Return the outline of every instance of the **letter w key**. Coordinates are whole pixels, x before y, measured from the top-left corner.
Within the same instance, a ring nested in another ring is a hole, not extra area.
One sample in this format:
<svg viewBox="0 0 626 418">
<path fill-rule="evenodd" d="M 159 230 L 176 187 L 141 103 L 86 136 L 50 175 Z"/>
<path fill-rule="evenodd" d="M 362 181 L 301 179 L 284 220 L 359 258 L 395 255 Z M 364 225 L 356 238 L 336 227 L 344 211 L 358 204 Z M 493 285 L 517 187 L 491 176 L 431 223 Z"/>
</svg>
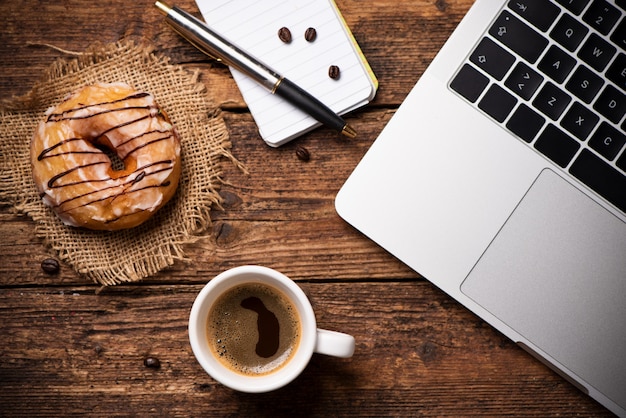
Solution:
<svg viewBox="0 0 626 418">
<path fill-rule="evenodd" d="M 590 35 L 588 39 L 582 47 L 578 55 L 582 59 L 597 71 L 603 71 L 617 51 L 615 47 L 610 44 L 594 33 Z"/>
</svg>

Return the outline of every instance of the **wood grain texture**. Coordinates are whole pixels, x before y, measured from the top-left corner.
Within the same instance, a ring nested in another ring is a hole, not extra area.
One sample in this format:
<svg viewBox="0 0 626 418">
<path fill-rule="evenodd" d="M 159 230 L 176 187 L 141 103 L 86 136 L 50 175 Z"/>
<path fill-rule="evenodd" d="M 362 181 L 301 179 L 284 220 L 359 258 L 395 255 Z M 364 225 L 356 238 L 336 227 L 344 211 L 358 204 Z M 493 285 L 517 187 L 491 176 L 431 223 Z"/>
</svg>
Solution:
<svg viewBox="0 0 626 418">
<path fill-rule="evenodd" d="M 299 416 L 344 415 L 384 416 L 431 415 L 503 415 L 598 414 L 600 410 L 580 393 L 440 292 L 423 282 L 384 281 L 377 283 L 301 283 L 318 313 L 318 327 L 347 331 L 355 336 L 357 345 L 354 357 L 346 360 L 315 355 L 307 370 L 292 385 L 269 394 L 259 395 L 238 394 L 217 384 L 200 369 L 187 342 L 186 319 L 200 285 L 127 286 L 107 289 L 96 295 L 91 287 L 22 288 L 0 290 L 0 301 L 3 317 L 14 311 L 11 322 L 3 321 L 0 399 L 4 411 L 23 412 L 30 416 L 71 415 L 85 413 L 125 414 L 130 411 L 140 414 L 199 416 L 224 415 L 249 416 L 271 416 L 295 414 Z M 145 367 L 142 361 L 149 356 L 159 358 L 161 366 L 158 370 Z M 26 388 L 30 394 L 26 397 L 18 395 Z"/>
<path fill-rule="evenodd" d="M 168 27 L 149 0 L 131 2 L 74 0 L 62 2 L 18 0 L 0 2 L 3 25 L 0 35 L 0 99 L 25 94 L 55 59 L 72 57 L 50 46 L 79 53 L 95 42 L 108 43 L 124 39 L 148 43 L 191 71 L 198 71 L 222 110 L 233 141 L 232 153 L 246 166 L 247 173 L 226 162 L 224 166 L 223 208 L 212 211 L 213 226 L 205 238 L 185 248 L 188 259 L 139 284 L 101 289 L 63 264 L 58 275 L 46 275 L 39 263 L 55 253 L 34 236 L 34 223 L 3 205 L 0 211 L 0 416 L 306 416 L 607 416 L 608 412 L 341 220 L 333 208 L 336 193 L 472 3 L 472 0 L 336 0 L 381 83 L 375 102 L 348 117 L 360 134 L 357 140 L 343 140 L 327 129 L 318 129 L 278 149 L 269 148 L 260 140 L 256 127 L 227 68 L 195 50 Z M 312 300 L 320 327 L 352 333 L 358 342 L 354 358 L 346 360 L 315 355 L 303 374 L 289 386 L 267 395 L 238 394 L 214 382 L 197 364 L 187 341 L 187 317 L 195 296 L 209 279 L 224 270 L 241 264 L 260 264 L 278 269 L 297 281 Z M 395 197 L 373 190 L 370 209 L 385 217 Z M 296 158 L 296 146 L 306 147 L 312 157 L 307 163 Z M 147 355 L 161 360 L 158 370 L 143 365 Z M 181 0 L 176 4 L 197 14 L 197 8 L 192 0 Z"/>
</svg>

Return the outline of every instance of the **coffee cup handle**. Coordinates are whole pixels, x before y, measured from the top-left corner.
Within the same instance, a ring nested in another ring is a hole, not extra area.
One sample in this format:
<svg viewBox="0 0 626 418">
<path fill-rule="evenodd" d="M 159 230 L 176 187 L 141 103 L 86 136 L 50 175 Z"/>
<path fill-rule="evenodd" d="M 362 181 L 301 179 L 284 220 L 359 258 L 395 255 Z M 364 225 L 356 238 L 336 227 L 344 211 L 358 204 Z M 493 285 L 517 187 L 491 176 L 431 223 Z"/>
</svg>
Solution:
<svg viewBox="0 0 626 418">
<path fill-rule="evenodd" d="M 348 334 L 322 329 L 317 329 L 317 338 L 314 351 L 317 353 L 343 358 L 351 358 L 355 350 L 355 341 L 354 337 Z"/>
</svg>

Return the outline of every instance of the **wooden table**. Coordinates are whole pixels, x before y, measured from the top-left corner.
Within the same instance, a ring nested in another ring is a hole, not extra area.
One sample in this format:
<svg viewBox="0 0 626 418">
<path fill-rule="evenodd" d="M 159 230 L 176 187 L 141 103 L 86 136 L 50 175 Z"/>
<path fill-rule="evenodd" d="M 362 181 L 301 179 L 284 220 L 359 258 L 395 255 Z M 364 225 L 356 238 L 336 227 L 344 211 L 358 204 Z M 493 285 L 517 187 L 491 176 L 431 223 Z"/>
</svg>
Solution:
<svg viewBox="0 0 626 418">
<path fill-rule="evenodd" d="M 64 54 L 43 44 L 78 52 L 95 42 L 110 43 L 124 38 L 154 44 L 155 48 L 191 70 L 199 69 L 223 111 L 233 142 L 232 153 L 249 169 L 248 174 L 224 162 L 223 210 L 213 210 L 213 235 L 186 247 L 189 263 L 181 262 L 142 283 L 102 289 L 62 263 L 60 274 L 49 276 L 42 271 L 39 262 L 56 254 L 35 237 L 31 219 L 17 215 L 5 205 L 0 210 L 0 416 L 66 416 L 84 414 L 103 416 L 393 416 L 472 415 L 595 416 L 608 415 L 607 411 L 340 219 L 334 209 L 335 194 L 472 3 L 472 0 L 369 1 L 341 0 L 336 1 L 381 83 L 374 103 L 348 117 L 361 135 L 355 140 L 343 140 L 327 129 L 318 129 L 276 150 L 265 145 L 227 69 L 194 49 L 171 30 L 149 0 L 59 1 L 14 0 L 0 2 L 0 97 L 25 94 L 53 61 Z M 280 270 L 298 282 L 312 299 L 320 327 L 352 333 L 357 342 L 355 357 L 345 360 L 315 355 L 305 372 L 292 385 L 265 395 L 238 394 L 216 383 L 199 367 L 188 343 L 186 325 L 191 304 L 203 285 L 219 272 L 243 264 L 261 264 Z M 371 209 L 383 216 L 394 199 L 383 191 L 372 195 Z M 296 146 L 306 147 L 312 156 L 308 163 L 296 158 Z M 194 13 L 199 11 L 192 0 L 180 0 L 178 5 Z M 161 368 L 145 367 L 146 357 L 158 358 Z"/>
</svg>

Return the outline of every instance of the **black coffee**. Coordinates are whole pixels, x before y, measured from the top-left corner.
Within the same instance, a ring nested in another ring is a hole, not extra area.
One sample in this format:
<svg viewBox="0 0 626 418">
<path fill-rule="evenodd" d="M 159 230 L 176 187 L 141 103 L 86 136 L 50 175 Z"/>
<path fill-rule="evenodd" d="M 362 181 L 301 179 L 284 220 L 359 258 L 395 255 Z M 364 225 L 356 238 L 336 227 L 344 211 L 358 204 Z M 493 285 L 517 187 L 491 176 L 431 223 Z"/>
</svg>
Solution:
<svg viewBox="0 0 626 418">
<path fill-rule="evenodd" d="M 256 283 L 249 283 L 234 287 L 219 297 L 209 313 L 208 322 L 208 336 L 210 348 L 224 365 L 235 372 L 248 375 L 263 375 L 275 371 L 287 362 L 298 346 L 301 327 L 295 307 L 281 292 L 267 285 Z"/>
</svg>

